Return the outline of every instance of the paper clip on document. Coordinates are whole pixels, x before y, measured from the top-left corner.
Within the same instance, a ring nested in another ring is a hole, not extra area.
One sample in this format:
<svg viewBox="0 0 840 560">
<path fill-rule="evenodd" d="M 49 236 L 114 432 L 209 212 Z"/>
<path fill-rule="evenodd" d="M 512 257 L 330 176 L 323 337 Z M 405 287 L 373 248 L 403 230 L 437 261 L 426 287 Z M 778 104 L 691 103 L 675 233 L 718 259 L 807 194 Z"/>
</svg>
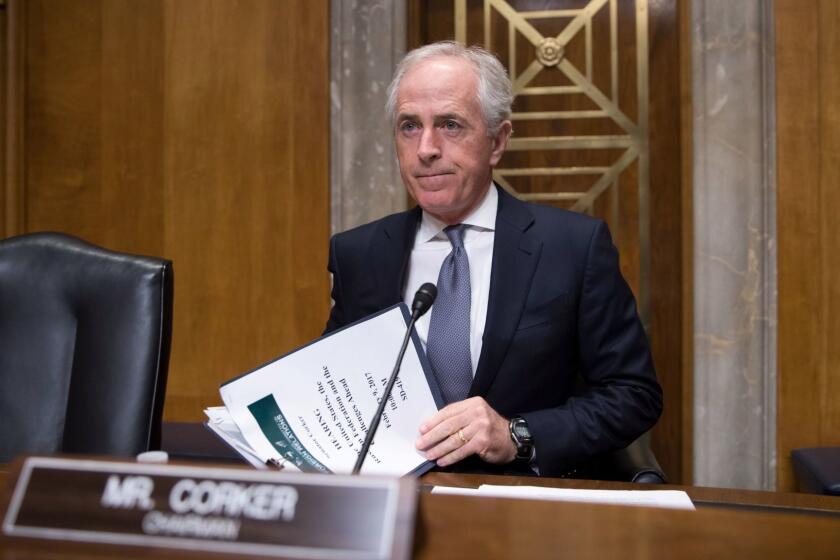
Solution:
<svg viewBox="0 0 840 560">
<path fill-rule="evenodd" d="M 285 469 L 285 461 L 272 458 L 270 458 L 265 461 L 266 466 L 279 470 Z"/>
</svg>

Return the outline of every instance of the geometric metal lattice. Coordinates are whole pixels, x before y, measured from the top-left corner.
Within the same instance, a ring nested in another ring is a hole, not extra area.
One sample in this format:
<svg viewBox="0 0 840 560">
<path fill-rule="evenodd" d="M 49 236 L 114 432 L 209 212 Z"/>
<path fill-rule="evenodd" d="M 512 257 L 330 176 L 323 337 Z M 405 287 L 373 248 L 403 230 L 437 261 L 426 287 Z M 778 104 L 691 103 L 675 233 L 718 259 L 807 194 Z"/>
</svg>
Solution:
<svg viewBox="0 0 840 560">
<path fill-rule="evenodd" d="M 484 46 L 506 55 L 515 98 L 520 99 L 525 96 L 585 96 L 591 108 L 572 110 L 514 111 L 511 118 L 518 133 L 509 141 L 508 152 L 567 150 L 586 151 L 599 150 L 616 155 L 601 165 L 580 164 L 500 167 L 494 170 L 494 179 L 507 190 L 522 199 L 552 203 L 563 201 L 573 210 L 591 213 L 599 197 L 610 196 L 610 215 L 606 216 L 615 232 L 620 216 L 620 176 L 631 164 L 636 163 L 634 214 L 638 222 L 638 277 L 637 293 L 642 321 L 647 327 L 649 316 L 649 261 L 650 255 L 649 222 L 648 37 L 647 0 L 635 0 L 635 121 L 619 105 L 619 84 L 620 74 L 617 0 L 593 0 L 578 3 L 576 8 L 533 11 L 518 11 L 505 0 L 484 0 L 483 11 Z M 531 121 L 567 121 L 604 118 L 616 126 L 614 133 L 519 137 L 517 125 Z M 519 193 L 512 182 L 517 178 L 530 177 L 555 178 L 574 176 L 580 188 L 574 191 L 542 190 Z M 593 20 L 600 13 L 599 22 L 608 17 L 609 39 L 608 60 L 594 60 Z M 455 40 L 465 44 L 467 35 L 467 0 L 455 0 Z M 586 54 L 575 64 L 567 57 L 566 49 L 572 40 L 580 41 L 582 33 Z M 593 67 L 597 64 L 609 65 L 608 87 L 599 87 L 593 79 Z M 545 34 L 537 29 L 537 24 L 550 19 L 562 22 L 564 26 L 555 34 Z M 507 32 L 491 36 L 492 18 L 503 21 Z M 516 37 L 524 37 L 528 52 L 523 53 L 522 43 Z M 555 77 L 563 83 L 545 85 Z M 500 48 L 499 35 L 506 35 Z M 543 84 L 534 83 L 539 76 Z"/>
</svg>

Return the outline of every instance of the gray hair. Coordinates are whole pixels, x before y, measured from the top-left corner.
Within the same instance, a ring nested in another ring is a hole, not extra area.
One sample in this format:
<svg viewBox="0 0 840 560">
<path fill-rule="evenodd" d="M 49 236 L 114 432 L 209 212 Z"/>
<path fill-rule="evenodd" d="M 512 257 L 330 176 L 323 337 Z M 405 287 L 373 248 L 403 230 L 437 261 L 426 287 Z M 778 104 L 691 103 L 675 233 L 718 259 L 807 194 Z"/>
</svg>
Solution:
<svg viewBox="0 0 840 560">
<path fill-rule="evenodd" d="M 453 41 L 442 41 L 420 47 L 409 52 L 398 65 L 393 78 L 387 90 L 386 112 L 392 124 L 396 121 L 396 110 L 398 90 L 401 82 L 407 72 L 420 63 L 436 57 L 454 57 L 467 61 L 474 68 L 478 83 L 477 90 L 477 99 L 483 115 L 488 134 L 492 136 L 498 131 L 502 123 L 510 117 L 513 98 L 511 82 L 506 70 L 495 55 L 477 46 L 466 47 Z"/>
</svg>

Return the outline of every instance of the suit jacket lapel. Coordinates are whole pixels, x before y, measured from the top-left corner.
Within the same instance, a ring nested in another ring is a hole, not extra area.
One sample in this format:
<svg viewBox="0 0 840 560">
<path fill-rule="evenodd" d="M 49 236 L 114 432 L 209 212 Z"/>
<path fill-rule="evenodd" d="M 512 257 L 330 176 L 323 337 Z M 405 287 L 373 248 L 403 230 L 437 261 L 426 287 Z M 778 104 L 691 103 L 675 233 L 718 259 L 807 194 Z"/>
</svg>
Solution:
<svg viewBox="0 0 840 560">
<path fill-rule="evenodd" d="M 516 199 L 499 187 L 499 204 L 497 215 L 487 315 L 480 358 L 469 396 L 484 395 L 491 385 L 501 365 L 521 316 L 541 250 L 541 242 L 529 236 L 528 230 L 533 222 L 533 217 L 526 204 Z"/>
<path fill-rule="evenodd" d="M 367 261 L 373 264 L 371 271 L 376 277 L 376 291 L 377 297 L 382 298 L 381 303 L 382 308 L 392 305 L 402 300 L 402 293 L 411 250 L 413 245 L 421 212 L 420 207 L 416 207 L 411 210 L 390 216 L 383 221 L 381 229 L 374 237 L 370 246 L 370 253 Z"/>
</svg>

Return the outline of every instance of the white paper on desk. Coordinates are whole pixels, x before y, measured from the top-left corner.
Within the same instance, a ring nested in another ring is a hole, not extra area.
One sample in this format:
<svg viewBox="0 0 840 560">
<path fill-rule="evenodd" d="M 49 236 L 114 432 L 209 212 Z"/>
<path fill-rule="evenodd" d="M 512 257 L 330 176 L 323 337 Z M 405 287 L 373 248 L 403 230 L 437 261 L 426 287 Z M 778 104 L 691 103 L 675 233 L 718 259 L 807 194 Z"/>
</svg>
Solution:
<svg viewBox="0 0 840 560">
<path fill-rule="evenodd" d="M 439 494 L 450 494 L 489 497 L 567 501 L 613 505 L 619 505 L 694 510 L 694 506 L 687 494 L 683 491 L 669 490 L 599 490 L 556 488 L 529 486 L 516 486 L 482 485 L 477 489 L 454 488 L 438 486 L 432 489 L 432 493 Z"/>
<path fill-rule="evenodd" d="M 232 418 L 226 407 L 222 406 L 208 407 L 204 411 L 208 418 L 207 426 L 254 467 L 261 469 L 267 469 L 265 461 L 260 459 L 244 438 Z"/>
<path fill-rule="evenodd" d="M 405 333 L 409 314 L 405 304 L 400 304 L 320 339 L 222 386 L 220 390 L 223 401 L 247 443 L 261 460 L 284 458 L 287 466 L 308 472 L 350 473 L 397 356 Z M 409 344 L 398 376 L 369 453 L 365 460 L 362 473 L 400 475 L 431 466 L 415 448 L 420 421 L 438 410 L 433 392 L 434 382 L 416 335 Z"/>
</svg>

